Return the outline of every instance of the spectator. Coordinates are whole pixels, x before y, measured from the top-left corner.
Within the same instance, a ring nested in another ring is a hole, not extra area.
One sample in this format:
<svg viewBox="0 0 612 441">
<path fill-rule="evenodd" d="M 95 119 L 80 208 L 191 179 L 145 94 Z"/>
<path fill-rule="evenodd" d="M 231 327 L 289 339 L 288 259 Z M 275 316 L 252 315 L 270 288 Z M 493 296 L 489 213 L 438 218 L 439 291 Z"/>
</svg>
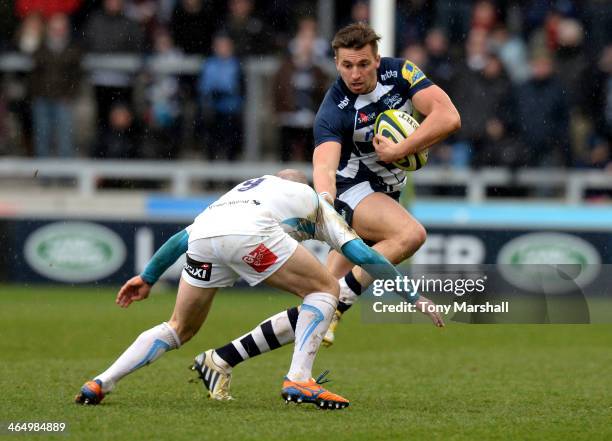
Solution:
<svg viewBox="0 0 612 441">
<path fill-rule="evenodd" d="M 562 87 L 567 97 L 568 105 L 572 108 L 579 104 L 579 87 L 576 87 L 584 77 L 588 64 L 582 45 L 584 37 L 584 30 L 580 22 L 574 19 L 563 19 L 559 24 L 557 32 L 558 34 L 557 38 L 558 48 L 555 54 L 555 64 L 558 77 Z"/>
<path fill-rule="evenodd" d="M 316 64 L 315 48 L 317 43 L 317 36 L 315 30 L 309 26 L 301 26 L 297 34 L 290 45 L 291 53 L 286 57 L 275 76 L 275 108 L 281 131 L 281 161 L 310 161 L 314 142 L 312 130 L 315 114 L 324 96 L 328 81 L 324 72 Z"/>
<path fill-rule="evenodd" d="M 598 60 L 595 61 L 585 76 L 590 80 L 581 82 L 583 89 L 583 100 L 585 109 L 588 115 L 594 124 L 596 134 L 608 140 L 608 144 L 612 144 L 612 42 L 602 50 Z"/>
<path fill-rule="evenodd" d="M 34 13 L 42 15 L 46 20 L 57 14 L 64 14 L 69 16 L 78 10 L 81 6 L 83 0 L 56 0 L 52 1 L 46 0 L 15 0 L 15 11 L 17 16 L 23 18 Z"/>
<path fill-rule="evenodd" d="M 516 89 L 516 103 L 514 107 L 517 118 L 517 126 L 523 143 L 529 147 L 530 151 L 528 165 L 551 167 L 568 165 L 572 160 L 568 144 L 569 140 L 568 125 L 568 107 L 560 84 L 554 73 L 553 61 L 547 53 L 535 54 L 531 62 L 532 78 L 527 82 Z"/>
<path fill-rule="evenodd" d="M 356 23 L 360 22 L 369 23 L 370 19 L 370 7 L 369 0 L 337 0 L 335 6 L 335 12 L 337 17 L 339 17 L 338 28 L 343 27 L 352 23 Z M 350 14 L 345 13 L 350 10 Z"/>
<path fill-rule="evenodd" d="M 220 33 L 213 38 L 213 55 L 204 62 L 199 82 L 200 100 L 206 136 L 208 156 L 209 160 L 214 160 L 224 156 L 230 160 L 235 160 L 242 148 L 243 76 L 239 60 L 234 53 L 234 42 L 228 35 Z"/>
<path fill-rule="evenodd" d="M 301 17 L 313 14 L 313 5 L 311 0 L 275 0 L 272 2 L 257 2 L 259 15 L 265 18 L 266 25 L 274 30 L 272 38 L 274 40 L 273 44 L 278 48 L 286 48 L 289 41 L 294 31 L 295 24 Z"/>
<path fill-rule="evenodd" d="M 313 17 L 306 17 L 299 20 L 297 33 L 295 38 L 290 41 L 287 46 L 290 53 L 293 54 L 300 50 L 296 47 L 299 45 L 303 45 L 301 40 L 305 39 L 312 40 L 311 47 L 312 55 L 311 53 L 312 62 L 320 65 L 329 60 L 330 50 L 330 46 L 327 40 L 318 35 L 317 22 Z"/>
<path fill-rule="evenodd" d="M 14 11 L 14 5 L 8 1 L 0 2 L 0 51 L 8 50 L 12 46 L 11 43 L 15 34 L 16 22 L 13 11 Z"/>
<path fill-rule="evenodd" d="M 139 53 L 143 46 L 143 32 L 137 23 L 125 17 L 123 13 L 123 0 L 104 0 L 102 10 L 94 13 L 87 22 L 85 28 L 85 47 L 90 52 L 104 54 Z M 91 82 L 94 87 L 97 110 L 98 138 L 109 125 L 109 114 L 114 102 L 120 101 L 129 105 L 132 101 L 132 74 L 122 70 L 99 67 L 91 70 Z"/>
<path fill-rule="evenodd" d="M 600 169 L 612 172 L 612 154 L 609 140 L 594 135 L 590 141 L 590 152 L 587 165 L 588 167 Z"/>
<path fill-rule="evenodd" d="M 166 27 L 170 25 L 172 17 L 178 2 L 177 0 L 158 0 L 157 19 L 161 25 Z"/>
<path fill-rule="evenodd" d="M 137 122 L 133 112 L 128 104 L 120 102 L 116 102 L 112 104 L 109 115 L 109 127 L 97 141 L 95 147 L 95 156 L 100 158 L 129 159 L 138 157 L 140 149 L 141 129 Z"/>
<path fill-rule="evenodd" d="M 487 34 L 493 30 L 497 22 L 497 14 L 495 4 L 488 0 L 479 0 L 474 6 L 472 12 L 471 30 L 479 30 L 483 31 Z"/>
<path fill-rule="evenodd" d="M 430 63 L 427 51 L 423 45 L 419 43 L 414 43 L 405 47 L 401 52 L 400 57 L 409 60 L 415 64 L 420 67 L 423 72 L 427 72 L 427 76 L 431 79 L 430 70 Z"/>
<path fill-rule="evenodd" d="M 470 19 L 472 15 L 472 6 L 473 0 L 456 0 L 452 1 L 439 1 L 436 3 L 435 26 L 442 29 L 452 42 L 463 42 L 470 29 Z"/>
<path fill-rule="evenodd" d="M 29 75 L 24 72 L 11 72 L 6 74 L 4 84 L 9 111 L 14 114 L 18 125 L 18 132 L 20 135 L 20 148 L 28 155 L 33 155 L 32 136 L 32 107 L 31 98 L 28 86 L 28 81 Z M 31 55 L 38 50 L 44 37 L 45 26 L 41 15 L 37 13 L 32 13 L 24 18 L 20 24 L 15 36 L 15 46 L 22 54 Z"/>
<path fill-rule="evenodd" d="M 351 19 L 350 23 L 354 23 L 361 22 L 368 23 L 370 18 L 370 8 L 369 1 L 365 0 L 357 0 L 353 5 L 351 9 Z"/>
<path fill-rule="evenodd" d="M 530 50 L 532 53 L 546 50 L 550 53 L 554 53 L 558 49 L 559 45 L 558 37 L 560 24 L 564 18 L 559 11 L 552 9 L 548 11 L 542 27 L 537 28 L 530 34 L 529 41 Z"/>
<path fill-rule="evenodd" d="M 209 55 L 211 51 L 212 34 L 215 27 L 212 18 L 216 16 L 211 0 L 181 0 L 173 13 L 170 28 L 176 45 L 186 53 L 191 54 L 198 54 Z"/>
<path fill-rule="evenodd" d="M 598 54 L 604 47 L 612 41 L 612 2 L 609 0 L 587 0 L 585 7 L 585 15 L 589 40 L 588 49 L 592 55 Z"/>
<path fill-rule="evenodd" d="M 610 140 L 597 135 L 592 135 L 587 142 L 588 147 L 587 152 L 582 161 L 578 161 L 578 166 L 590 169 L 597 170 L 609 173 L 612 173 L 612 150 Z M 585 199 L 591 203 L 596 202 L 602 202 L 609 203 L 612 198 L 612 190 L 608 189 L 596 189 L 586 189 L 585 194 Z"/>
<path fill-rule="evenodd" d="M 451 58 L 449 51 L 449 44 L 448 39 L 444 32 L 441 28 L 433 28 L 428 33 L 425 40 L 425 46 L 427 53 L 428 63 L 426 66 L 422 66 L 423 70 L 431 80 L 445 90 L 451 90 L 451 83 L 456 70 L 456 66 Z"/>
<path fill-rule="evenodd" d="M 45 25 L 42 16 L 38 13 L 33 13 L 26 16 L 23 20 L 16 35 L 17 39 L 16 42 L 18 50 L 25 54 L 31 55 L 39 48 L 44 37 Z"/>
<path fill-rule="evenodd" d="M 271 52 L 271 41 L 266 34 L 263 22 L 258 18 L 253 15 L 254 4 L 254 0 L 229 0 L 229 13 L 225 21 L 226 30 L 234 44 L 236 56 L 243 57 L 252 55 L 263 54 Z"/>
<path fill-rule="evenodd" d="M 415 42 L 424 40 L 427 30 L 430 26 L 433 4 L 425 0 L 399 0 L 397 5 L 396 22 L 396 47 L 404 47 Z"/>
<path fill-rule="evenodd" d="M 527 165 L 530 153 L 526 147 L 520 142 L 518 138 L 510 133 L 505 122 L 495 117 L 487 119 L 484 138 L 482 141 L 480 149 L 477 153 L 481 165 L 495 167 L 507 167 L 511 169 L 517 169 Z"/>
<path fill-rule="evenodd" d="M 51 147 L 54 141 L 58 156 L 65 157 L 75 156 L 75 149 L 73 145 L 73 102 L 80 88 L 81 51 L 71 40 L 69 22 L 68 17 L 64 14 L 55 14 L 49 19 L 45 41 L 33 55 L 34 68 L 31 74 L 30 90 L 33 102 L 33 119 L 35 156 L 40 157 L 46 157 L 51 156 Z"/>
<path fill-rule="evenodd" d="M 172 64 L 179 64 L 183 52 L 175 48 L 170 34 L 161 27 L 154 35 L 154 52 L 150 60 L 149 66 L 153 68 L 146 74 L 146 97 L 147 105 L 146 118 L 152 137 L 148 143 L 152 145 L 143 156 L 164 159 L 176 157 L 180 139 L 180 127 L 179 120 L 180 116 L 179 83 L 177 76 L 152 69 L 163 67 L 163 63 Z"/>
<path fill-rule="evenodd" d="M 471 151 L 473 164 L 478 166 L 486 165 L 487 156 L 482 154 L 482 144 L 485 133 L 484 129 L 489 119 L 496 118 L 504 122 L 509 118 L 508 113 L 509 102 L 511 97 L 511 85 L 504 71 L 500 59 L 486 52 L 486 43 L 483 30 L 473 30 L 466 45 L 466 64 L 459 69 L 452 82 L 451 95 L 461 113 L 470 117 L 463 118 L 461 131 L 456 135 L 460 142 L 453 147 L 459 151 Z"/>
<path fill-rule="evenodd" d="M 0 89 L 0 155 L 6 155 L 9 151 L 9 137 L 7 124 L 8 116 L 7 108 L 3 90 Z"/>
<path fill-rule="evenodd" d="M 488 57 L 488 45 L 487 34 L 484 30 L 476 29 L 470 32 L 466 41 L 465 48 L 465 60 L 467 68 L 472 71 L 480 71 L 485 67 Z"/>
<path fill-rule="evenodd" d="M 521 84 L 528 80 L 530 73 L 526 47 L 524 43 L 518 36 L 511 34 L 505 24 L 501 24 L 492 31 L 490 42 L 491 51 L 496 53 L 504 65 L 504 68 L 513 84 Z"/>
<path fill-rule="evenodd" d="M 125 0 L 125 7 L 124 5 L 125 16 L 137 23 L 144 30 L 145 40 L 145 45 L 147 50 L 153 46 L 153 42 L 155 29 L 160 25 L 157 17 L 159 6 L 159 0 Z"/>
<path fill-rule="evenodd" d="M 551 0 L 530 0 L 525 3 L 523 9 L 523 26 L 525 35 L 529 38 L 534 31 L 542 27 L 546 20 L 551 9 Z"/>
</svg>

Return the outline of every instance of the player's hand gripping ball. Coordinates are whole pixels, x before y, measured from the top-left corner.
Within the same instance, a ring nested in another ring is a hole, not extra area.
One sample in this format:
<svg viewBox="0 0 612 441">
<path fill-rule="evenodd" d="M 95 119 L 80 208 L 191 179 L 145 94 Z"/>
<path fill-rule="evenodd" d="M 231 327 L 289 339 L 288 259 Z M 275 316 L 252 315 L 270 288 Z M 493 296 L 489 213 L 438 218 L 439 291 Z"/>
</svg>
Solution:
<svg viewBox="0 0 612 441">
<path fill-rule="evenodd" d="M 375 122 L 374 128 L 375 134 L 381 135 L 397 143 L 408 137 L 419 127 L 419 123 L 411 116 L 406 112 L 393 109 L 385 111 L 378 116 Z M 408 171 L 415 171 L 426 165 L 428 158 L 428 148 L 416 154 L 411 154 L 393 163 L 398 168 Z"/>
</svg>

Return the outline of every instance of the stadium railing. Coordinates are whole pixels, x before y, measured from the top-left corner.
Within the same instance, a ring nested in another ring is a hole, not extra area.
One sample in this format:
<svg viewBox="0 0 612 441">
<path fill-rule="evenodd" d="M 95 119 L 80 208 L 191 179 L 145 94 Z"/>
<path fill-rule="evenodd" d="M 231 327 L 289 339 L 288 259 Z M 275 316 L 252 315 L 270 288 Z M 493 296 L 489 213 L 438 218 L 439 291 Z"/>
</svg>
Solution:
<svg viewBox="0 0 612 441">
<path fill-rule="evenodd" d="M 48 178 L 64 178 L 73 190 L 81 196 L 90 196 L 103 191 L 97 186 L 101 180 L 108 179 L 143 181 L 154 183 L 160 191 L 179 197 L 202 193 L 203 184 L 214 183 L 225 184 L 229 181 L 234 182 L 266 174 L 273 174 L 282 168 L 297 168 L 310 175 L 312 167 L 306 163 L 252 162 L 231 162 L 120 160 L 99 160 L 77 159 L 62 160 L 52 159 L 29 159 L 7 157 L 0 159 L 0 180 L 6 181 L 22 179 L 22 185 L 27 184 L 33 187 L 49 185 Z M 544 197 L 560 199 L 567 204 L 578 204 L 584 201 L 587 190 L 612 190 L 612 174 L 599 171 L 576 171 L 557 169 L 521 169 L 514 171 L 496 168 L 466 169 L 461 170 L 429 166 L 411 175 L 417 188 L 429 192 L 428 198 L 440 193 L 432 189 L 454 188 L 453 197 L 463 198 L 472 203 L 483 202 L 495 198 L 494 189 L 519 187 L 538 192 Z"/>
</svg>

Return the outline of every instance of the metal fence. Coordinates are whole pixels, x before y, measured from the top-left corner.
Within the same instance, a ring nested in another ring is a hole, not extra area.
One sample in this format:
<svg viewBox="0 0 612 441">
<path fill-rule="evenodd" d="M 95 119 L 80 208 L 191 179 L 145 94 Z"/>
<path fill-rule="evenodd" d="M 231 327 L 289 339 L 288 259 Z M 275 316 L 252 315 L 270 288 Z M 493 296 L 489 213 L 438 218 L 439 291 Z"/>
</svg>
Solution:
<svg viewBox="0 0 612 441">
<path fill-rule="evenodd" d="M 91 196 L 101 191 L 97 183 L 104 179 L 137 180 L 152 182 L 164 192 L 177 196 L 201 193 L 202 184 L 235 182 L 256 176 L 275 173 L 283 167 L 297 168 L 310 175 L 312 171 L 311 165 L 304 163 L 252 162 L 227 162 L 94 160 L 76 159 L 69 160 L 5 158 L 0 160 L 0 179 L 6 182 L 17 179 L 23 180 L 35 187 L 48 185 L 46 178 L 64 178 L 80 196 Z M 560 199 L 569 204 L 583 203 L 587 190 L 612 190 L 612 174 L 598 171 L 571 171 L 560 169 L 520 169 L 515 171 L 497 168 L 470 169 L 460 170 L 429 166 L 411 174 L 417 188 L 428 192 L 428 197 L 434 197 L 440 188 L 454 188 L 453 195 L 473 203 L 483 202 L 493 198 L 490 189 L 522 187 L 548 197 Z"/>
</svg>

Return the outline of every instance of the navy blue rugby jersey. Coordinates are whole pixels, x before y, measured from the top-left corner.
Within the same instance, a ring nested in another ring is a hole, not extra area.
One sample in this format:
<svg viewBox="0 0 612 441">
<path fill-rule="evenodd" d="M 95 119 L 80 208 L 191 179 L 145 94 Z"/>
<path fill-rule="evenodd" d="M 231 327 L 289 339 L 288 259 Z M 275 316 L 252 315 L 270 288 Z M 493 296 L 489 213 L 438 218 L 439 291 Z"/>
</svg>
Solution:
<svg viewBox="0 0 612 441">
<path fill-rule="evenodd" d="M 413 114 L 413 108 L 411 100 L 415 93 L 433 84 L 416 65 L 407 60 L 383 57 L 377 72 L 377 84 L 375 89 L 367 94 L 353 94 L 339 77 L 328 91 L 317 113 L 314 125 L 315 147 L 325 142 L 332 141 L 338 142 L 342 145 L 340 162 L 336 175 L 338 193 L 363 181 L 370 181 L 377 190 L 390 192 L 401 189 L 405 182 L 405 172 L 391 164 L 386 164 L 378 159 L 372 142 L 374 135 L 374 124 L 378 115 L 387 109 L 398 109 Z"/>
</svg>

